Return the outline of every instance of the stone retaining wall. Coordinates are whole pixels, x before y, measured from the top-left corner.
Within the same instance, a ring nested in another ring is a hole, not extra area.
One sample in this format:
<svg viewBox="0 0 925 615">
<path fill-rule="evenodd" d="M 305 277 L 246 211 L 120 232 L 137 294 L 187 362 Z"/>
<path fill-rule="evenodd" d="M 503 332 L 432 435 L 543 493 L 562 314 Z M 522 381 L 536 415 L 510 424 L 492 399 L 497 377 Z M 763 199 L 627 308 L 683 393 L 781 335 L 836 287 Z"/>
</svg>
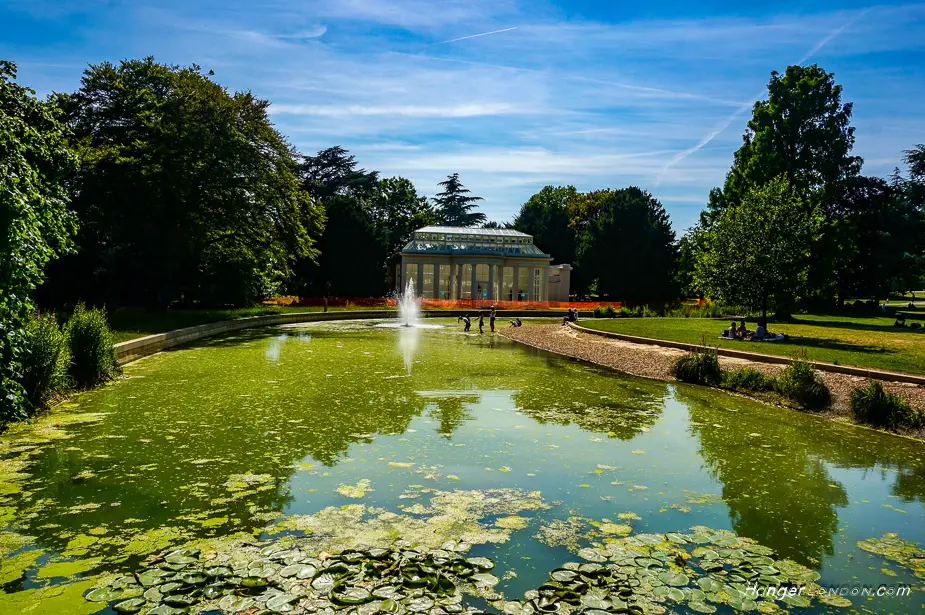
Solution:
<svg viewBox="0 0 925 615">
<path fill-rule="evenodd" d="M 843 374 L 892 382 L 902 382 L 925 386 L 925 377 L 908 374 L 819 362 L 811 362 L 819 371 Z M 585 333 L 634 343 L 674 348 L 689 351 L 702 348 L 702 345 L 650 338 L 605 331 L 583 327 L 574 323 L 568 323 L 573 329 Z M 744 359 L 763 363 L 788 364 L 794 360 L 788 357 L 736 350 L 722 347 L 713 347 L 719 355 Z"/>
<path fill-rule="evenodd" d="M 292 312 L 222 321 L 195 326 L 147 336 L 119 343 L 114 345 L 118 362 L 122 365 L 157 352 L 206 338 L 250 328 L 309 322 L 346 320 L 385 319 L 398 318 L 398 312 L 394 310 L 368 310 L 364 311 Z M 516 317 L 563 317 L 563 311 L 515 310 L 497 311 L 499 320 Z M 472 316 L 477 315 L 479 310 L 454 310 L 426 311 L 421 314 L 425 317 L 455 317 L 466 314 Z"/>
</svg>

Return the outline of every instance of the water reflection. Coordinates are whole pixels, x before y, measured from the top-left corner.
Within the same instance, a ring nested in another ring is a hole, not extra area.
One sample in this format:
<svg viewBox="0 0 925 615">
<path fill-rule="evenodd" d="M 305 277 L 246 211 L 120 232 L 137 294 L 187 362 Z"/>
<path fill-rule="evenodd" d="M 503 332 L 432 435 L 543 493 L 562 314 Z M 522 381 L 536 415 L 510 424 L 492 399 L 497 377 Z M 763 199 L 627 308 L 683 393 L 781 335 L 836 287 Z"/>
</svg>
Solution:
<svg viewBox="0 0 925 615">
<path fill-rule="evenodd" d="M 418 395 L 428 400 L 427 408 L 429 415 L 439 421 L 437 432 L 449 440 L 454 432 L 466 421 L 472 420 L 472 414 L 467 406 L 478 403 L 482 396 L 477 392 L 469 390 L 461 391 L 419 391 Z"/>
</svg>

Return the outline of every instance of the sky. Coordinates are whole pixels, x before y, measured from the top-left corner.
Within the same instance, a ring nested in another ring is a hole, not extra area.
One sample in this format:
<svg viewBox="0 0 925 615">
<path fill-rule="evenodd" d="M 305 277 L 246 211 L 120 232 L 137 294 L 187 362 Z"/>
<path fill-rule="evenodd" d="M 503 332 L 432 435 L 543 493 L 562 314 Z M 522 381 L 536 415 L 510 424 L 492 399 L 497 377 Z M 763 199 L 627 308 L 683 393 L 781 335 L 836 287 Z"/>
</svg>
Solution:
<svg viewBox="0 0 925 615">
<path fill-rule="evenodd" d="M 272 121 L 300 151 L 310 153 L 338 144 L 352 151 L 362 167 L 411 179 L 420 193 L 432 196 L 446 175 L 457 171 L 491 220 L 506 221 L 543 185 L 574 185 L 581 191 L 635 185 L 652 192 L 665 206 L 678 233 L 695 223 L 712 187 L 721 185 L 739 145 L 754 101 L 764 97 L 770 73 L 796 63 L 821 65 L 844 86 L 844 100 L 854 102 L 855 153 L 865 158 L 864 173 L 885 176 L 902 163 L 902 152 L 925 139 L 925 3 L 801 2 L 680 2 L 458 0 L 0 0 L 0 57 L 19 64 L 19 81 L 41 93 L 76 90 L 86 64 L 150 56 L 169 64 L 198 64 L 229 90 L 248 90 L 271 102 Z"/>
</svg>

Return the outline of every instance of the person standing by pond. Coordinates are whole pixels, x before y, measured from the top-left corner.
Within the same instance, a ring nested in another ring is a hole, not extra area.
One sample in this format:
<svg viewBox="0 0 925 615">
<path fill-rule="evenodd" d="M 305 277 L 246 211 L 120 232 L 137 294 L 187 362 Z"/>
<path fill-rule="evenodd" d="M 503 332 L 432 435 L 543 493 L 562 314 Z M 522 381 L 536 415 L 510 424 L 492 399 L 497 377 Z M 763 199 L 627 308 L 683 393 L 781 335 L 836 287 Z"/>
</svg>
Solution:
<svg viewBox="0 0 925 615">
<path fill-rule="evenodd" d="M 478 323 L 479 329 L 479 333 L 482 334 L 485 332 L 483 331 L 484 325 L 484 314 L 483 312 L 479 312 L 479 318 Z"/>
<path fill-rule="evenodd" d="M 470 330 L 471 324 L 468 314 L 458 317 L 458 322 L 461 320 L 464 324 L 464 332 L 468 332 Z"/>
<path fill-rule="evenodd" d="M 494 307 L 493 307 L 490 312 L 489 316 L 490 330 L 492 333 L 495 332 L 495 328 L 496 312 Z"/>
</svg>

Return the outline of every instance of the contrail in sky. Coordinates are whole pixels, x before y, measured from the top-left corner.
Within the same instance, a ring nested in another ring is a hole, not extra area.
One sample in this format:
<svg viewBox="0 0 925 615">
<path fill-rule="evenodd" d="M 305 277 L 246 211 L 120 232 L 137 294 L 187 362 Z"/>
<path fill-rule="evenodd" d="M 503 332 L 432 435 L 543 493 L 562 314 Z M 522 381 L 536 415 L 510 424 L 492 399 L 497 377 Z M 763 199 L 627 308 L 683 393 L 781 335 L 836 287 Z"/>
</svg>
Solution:
<svg viewBox="0 0 925 615">
<path fill-rule="evenodd" d="M 717 136 L 723 132 L 744 113 L 753 107 L 753 102 L 747 102 L 737 109 L 727 118 L 715 127 L 699 142 L 694 146 L 679 153 L 663 167 L 656 179 L 655 185 L 657 189 L 666 172 L 673 166 L 701 149 L 708 144 Z M 803 64 L 826 45 L 874 9 L 870 7 L 861 12 L 839 28 L 831 32 L 825 37 L 819 41 L 805 54 L 798 60 L 797 64 Z M 759 100 L 765 92 L 764 87 L 754 98 Z"/>
<path fill-rule="evenodd" d="M 508 27 L 510 28 L 501 29 L 493 31 L 475 34 L 452 39 L 436 43 L 434 43 L 435 45 L 451 43 L 474 38 L 500 33 L 511 31 L 517 29 L 517 27 Z"/>
</svg>

